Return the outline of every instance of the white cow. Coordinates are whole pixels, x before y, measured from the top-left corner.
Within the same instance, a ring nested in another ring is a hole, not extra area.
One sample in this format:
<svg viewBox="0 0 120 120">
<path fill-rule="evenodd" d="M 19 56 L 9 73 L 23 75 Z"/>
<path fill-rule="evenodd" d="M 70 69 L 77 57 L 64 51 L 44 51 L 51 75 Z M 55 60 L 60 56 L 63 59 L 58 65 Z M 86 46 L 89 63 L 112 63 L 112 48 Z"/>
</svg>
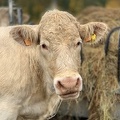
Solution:
<svg viewBox="0 0 120 120">
<path fill-rule="evenodd" d="M 60 104 L 61 100 L 74 99 L 78 98 L 79 93 L 82 89 L 82 78 L 80 74 L 79 75 L 81 63 L 81 54 L 80 56 L 82 42 L 81 36 L 88 35 L 95 31 L 98 38 L 103 36 L 107 29 L 106 24 L 102 23 L 88 23 L 92 29 L 89 31 L 84 31 L 84 25 L 80 25 L 72 15 L 66 12 L 61 11 L 57 10 L 53 10 L 45 13 L 42 18 L 39 25 L 32 26 L 28 25 L 23 25 L 8 27 L 1 27 L 0 30 L 0 119 L 3 120 L 17 120 L 15 119 L 21 120 L 23 119 L 44 120 L 48 118 L 56 112 Z"/>
</svg>

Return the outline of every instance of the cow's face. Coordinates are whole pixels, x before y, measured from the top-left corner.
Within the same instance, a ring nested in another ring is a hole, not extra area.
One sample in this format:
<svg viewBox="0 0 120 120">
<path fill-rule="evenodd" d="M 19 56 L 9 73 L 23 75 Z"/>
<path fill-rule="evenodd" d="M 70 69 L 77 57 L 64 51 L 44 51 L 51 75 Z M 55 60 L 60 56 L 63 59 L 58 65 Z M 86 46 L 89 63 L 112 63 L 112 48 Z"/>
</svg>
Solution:
<svg viewBox="0 0 120 120">
<path fill-rule="evenodd" d="M 67 13 L 63 13 L 56 11 L 54 12 L 49 12 L 43 16 L 43 17 L 40 23 L 40 46 L 41 52 L 44 57 L 44 61 L 46 61 L 47 66 L 48 64 L 49 73 L 51 73 L 53 85 L 56 93 L 57 94 L 63 99 L 77 98 L 79 95 L 79 93 L 82 89 L 82 78 L 79 73 L 81 61 L 80 50 L 81 52 L 82 43 L 77 26 L 78 25 L 74 23 L 75 21 L 76 20 L 71 20 L 68 15 L 65 14 Z"/>
<path fill-rule="evenodd" d="M 21 30 L 17 28 L 18 32 L 15 32 L 15 27 L 11 32 L 15 40 L 20 41 L 25 41 L 21 44 L 31 45 L 33 44 L 39 47 L 40 57 L 43 61 L 43 65 L 41 64 L 45 69 L 48 74 L 46 76 L 46 81 L 53 86 L 57 95 L 62 99 L 74 99 L 78 97 L 79 93 L 82 89 L 82 78 L 80 74 L 81 60 L 81 54 L 80 56 L 82 45 L 82 41 L 81 36 L 83 37 L 86 35 L 84 30 L 86 26 L 80 26 L 77 22 L 75 18 L 71 15 L 65 12 L 57 11 L 53 11 L 47 13 L 43 16 L 39 26 L 38 34 L 37 38 L 35 32 L 29 28 L 30 29 L 27 28 L 24 32 L 23 27 Z M 27 41 L 24 35 L 25 35 L 25 31 L 28 31 Z M 19 37 L 15 39 L 15 37 L 17 33 Z M 92 31 L 86 31 L 90 33 Z M 38 38 L 40 42 L 37 42 Z M 91 25 L 91 27 L 93 26 L 95 25 Z M 28 36 L 30 36 L 29 38 L 28 40 Z M 101 25 L 103 25 L 102 22 Z M 94 31 L 94 26 L 93 29 Z"/>
</svg>

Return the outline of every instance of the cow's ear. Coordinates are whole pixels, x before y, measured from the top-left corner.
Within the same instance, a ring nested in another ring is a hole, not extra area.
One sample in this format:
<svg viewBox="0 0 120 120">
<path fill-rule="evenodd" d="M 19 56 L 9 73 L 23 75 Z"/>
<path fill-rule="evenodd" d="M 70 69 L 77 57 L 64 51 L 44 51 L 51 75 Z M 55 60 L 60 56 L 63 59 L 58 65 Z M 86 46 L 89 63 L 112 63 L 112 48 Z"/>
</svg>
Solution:
<svg viewBox="0 0 120 120">
<path fill-rule="evenodd" d="M 106 35 L 108 31 L 108 27 L 105 23 L 99 22 L 92 22 L 82 25 L 80 25 L 79 28 L 80 35 L 84 43 L 90 44 L 90 45 L 98 43 L 100 43 L 100 41 L 102 41 L 105 36 Z"/>
<path fill-rule="evenodd" d="M 29 46 L 34 45 L 38 43 L 38 36 L 36 32 L 34 30 L 27 26 L 20 26 L 12 28 L 12 31 L 11 29 L 10 34 L 14 40 L 21 44 L 25 46 Z"/>
</svg>

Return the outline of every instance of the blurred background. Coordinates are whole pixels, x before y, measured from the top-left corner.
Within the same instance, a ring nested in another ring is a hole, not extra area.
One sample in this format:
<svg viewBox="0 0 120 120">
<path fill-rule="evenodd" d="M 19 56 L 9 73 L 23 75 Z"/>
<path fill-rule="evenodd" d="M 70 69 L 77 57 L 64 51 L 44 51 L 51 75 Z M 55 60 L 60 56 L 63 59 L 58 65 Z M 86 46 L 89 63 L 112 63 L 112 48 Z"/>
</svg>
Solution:
<svg viewBox="0 0 120 120">
<path fill-rule="evenodd" d="M 26 13 L 30 15 L 30 19 L 28 20 L 35 22 L 33 23 L 38 23 L 42 14 L 47 10 L 50 9 L 55 6 L 61 10 L 63 10 L 67 11 L 71 13 L 75 16 L 79 15 L 82 10 L 89 6 L 100 6 L 108 8 L 113 8 L 120 7 L 120 0 L 14 0 L 15 4 L 16 4 L 22 8 L 24 13 Z M 8 6 L 8 0 L 0 0 L 0 6 Z"/>
</svg>

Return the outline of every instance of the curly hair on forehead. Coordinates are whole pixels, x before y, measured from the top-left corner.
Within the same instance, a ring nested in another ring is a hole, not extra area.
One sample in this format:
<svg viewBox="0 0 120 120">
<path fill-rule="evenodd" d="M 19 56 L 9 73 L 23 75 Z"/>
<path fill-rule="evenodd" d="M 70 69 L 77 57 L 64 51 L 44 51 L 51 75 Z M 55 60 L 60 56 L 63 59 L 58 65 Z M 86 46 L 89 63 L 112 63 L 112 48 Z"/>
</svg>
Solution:
<svg viewBox="0 0 120 120">
<path fill-rule="evenodd" d="M 40 24 L 42 26 L 47 23 L 50 24 L 48 23 L 52 23 L 56 22 L 56 23 L 60 24 L 60 22 L 67 24 L 70 22 L 71 22 L 76 25 L 78 25 L 79 24 L 74 16 L 67 12 L 56 10 L 53 10 L 46 12 L 41 19 Z"/>
</svg>

